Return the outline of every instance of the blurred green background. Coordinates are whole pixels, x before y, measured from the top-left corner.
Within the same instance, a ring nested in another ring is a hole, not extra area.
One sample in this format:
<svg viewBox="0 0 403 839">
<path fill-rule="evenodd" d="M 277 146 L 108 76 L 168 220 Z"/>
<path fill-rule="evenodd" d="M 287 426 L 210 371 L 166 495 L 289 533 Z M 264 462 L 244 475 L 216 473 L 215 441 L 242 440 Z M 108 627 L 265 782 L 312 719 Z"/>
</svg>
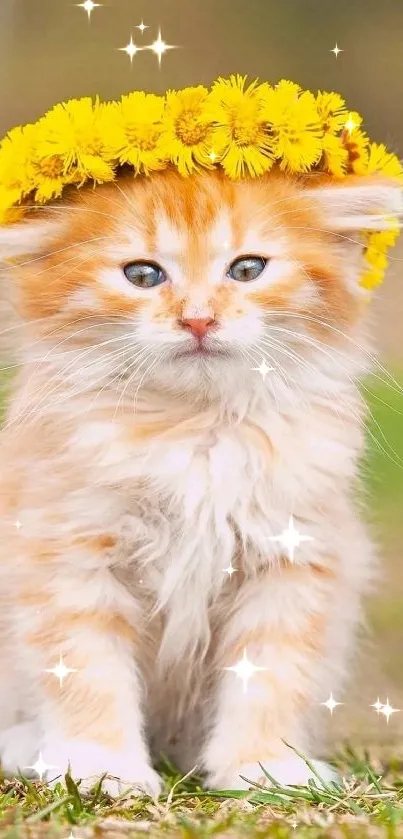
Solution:
<svg viewBox="0 0 403 839">
<path fill-rule="evenodd" d="M 0 133 L 17 124 L 36 119 L 43 111 L 61 99 L 97 93 L 107 99 L 138 88 L 159 93 L 168 88 L 211 82 L 216 76 L 239 72 L 273 81 L 288 77 L 311 89 L 336 90 L 346 97 L 348 106 L 364 115 L 364 127 L 373 139 L 384 142 L 401 157 L 403 153 L 403 0 L 236 0 L 109 0 L 93 10 L 90 22 L 85 11 L 68 0 L 0 0 Z M 389 723 L 368 707 L 378 697 L 403 710 L 403 672 L 401 667 L 403 642 L 403 246 L 403 242 L 395 250 L 387 278 L 373 302 L 373 333 L 382 364 L 363 390 L 371 409 L 368 456 L 364 468 L 369 495 L 368 517 L 382 550 L 384 575 L 368 605 L 370 632 L 354 671 L 350 692 L 329 721 L 331 735 L 360 741 L 403 742 L 403 711 L 393 715 Z M 138 47 L 153 42 L 160 26 L 163 40 L 178 47 L 164 54 L 160 68 L 155 54 L 147 50 L 138 53 L 131 64 L 127 54 L 118 50 L 128 44 L 131 34 Z M 143 35 L 137 27 L 143 19 L 148 28 Z M 332 51 L 336 43 L 341 51 L 337 59 Z M 8 323 L 9 313 L 0 315 Z"/>
</svg>

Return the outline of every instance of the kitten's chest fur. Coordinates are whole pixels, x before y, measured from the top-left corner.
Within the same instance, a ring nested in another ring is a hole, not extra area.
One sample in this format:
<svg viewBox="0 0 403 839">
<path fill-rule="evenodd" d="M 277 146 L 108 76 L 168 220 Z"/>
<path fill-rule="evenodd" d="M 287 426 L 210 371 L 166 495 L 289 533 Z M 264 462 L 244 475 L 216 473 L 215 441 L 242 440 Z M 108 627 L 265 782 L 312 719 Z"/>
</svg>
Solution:
<svg viewBox="0 0 403 839">
<path fill-rule="evenodd" d="M 150 435 L 140 445 L 133 434 L 133 445 L 111 440 L 102 462 L 103 477 L 115 485 L 121 484 L 125 510 L 122 522 L 124 549 L 115 571 L 128 587 L 149 597 L 148 609 L 163 616 L 163 655 L 180 657 L 185 647 L 208 646 L 211 618 L 216 603 L 222 609 L 222 598 L 233 600 L 242 578 L 253 574 L 281 554 L 279 543 L 269 538 L 285 531 L 291 514 L 309 530 L 332 542 L 331 524 L 325 510 L 331 508 L 346 481 L 354 473 L 356 440 L 354 433 L 348 434 L 342 421 L 336 422 L 331 414 L 312 413 L 310 424 L 297 418 L 295 410 L 293 418 L 274 413 L 270 416 L 252 415 L 234 423 L 216 420 L 206 427 L 166 436 Z M 232 565 L 237 570 L 232 578 L 226 570 Z M 169 652 L 170 638 L 175 645 Z"/>
</svg>

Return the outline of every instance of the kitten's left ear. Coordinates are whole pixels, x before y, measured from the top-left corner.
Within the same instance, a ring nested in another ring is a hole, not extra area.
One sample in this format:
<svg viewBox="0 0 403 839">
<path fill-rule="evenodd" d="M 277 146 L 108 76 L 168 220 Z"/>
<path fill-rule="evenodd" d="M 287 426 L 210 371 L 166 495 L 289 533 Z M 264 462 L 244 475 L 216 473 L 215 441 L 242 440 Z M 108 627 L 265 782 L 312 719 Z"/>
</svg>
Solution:
<svg viewBox="0 0 403 839">
<path fill-rule="evenodd" d="M 304 199 L 308 200 L 322 213 L 327 228 L 333 231 L 360 231 L 369 230 L 378 231 L 390 229 L 392 217 L 400 219 L 403 213 L 403 191 L 402 186 L 392 179 L 376 178 L 351 177 L 342 182 L 309 188 L 303 193 Z"/>
</svg>

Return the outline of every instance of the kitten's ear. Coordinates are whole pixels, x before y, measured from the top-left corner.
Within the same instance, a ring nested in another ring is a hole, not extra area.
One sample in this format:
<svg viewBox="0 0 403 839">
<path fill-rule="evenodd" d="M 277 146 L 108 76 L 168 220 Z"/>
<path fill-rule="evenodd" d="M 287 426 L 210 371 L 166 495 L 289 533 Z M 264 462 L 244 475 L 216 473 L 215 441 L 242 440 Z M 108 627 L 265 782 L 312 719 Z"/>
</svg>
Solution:
<svg viewBox="0 0 403 839">
<path fill-rule="evenodd" d="M 403 191 L 402 186 L 392 179 L 378 178 L 367 178 L 358 177 L 346 179 L 346 181 L 307 189 L 304 194 L 305 198 L 318 208 L 324 218 L 326 227 L 333 231 L 360 231 L 369 230 L 378 231 L 390 229 L 392 217 L 400 219 L 403 213 Z"/>
<path fill-rule="evenodd" d="M 5 261 L 27 255 L 34 255 L 43 252 L 57 237 L 62 231 L 64 224 L 58 221 L 24 219 L 15 224 L 5 225 L 0 226 L 0 261 Z"/>
</svg>

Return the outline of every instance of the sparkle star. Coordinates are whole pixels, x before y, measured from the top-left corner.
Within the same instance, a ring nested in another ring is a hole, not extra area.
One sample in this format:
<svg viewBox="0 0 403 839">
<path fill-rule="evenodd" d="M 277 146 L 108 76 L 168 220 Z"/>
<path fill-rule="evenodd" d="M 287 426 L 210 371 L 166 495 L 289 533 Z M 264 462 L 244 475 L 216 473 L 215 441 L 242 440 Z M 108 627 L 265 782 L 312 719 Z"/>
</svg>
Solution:
<svg viewBox="0 0 403 839">
<path fill-rule="evenodd" d="M 217 157 L 216 153 L 212 150 L 208 156 L 209 156 L 210 160 L 214 163 Z"/>
<path fill-rule="evenodd" d="M 137 25 L 136 28 L 138 28 L 141 32 L 143 36 L 145 30 L 150 27 L 144 24 L 143 20 L 142 20 L 140 25 Z"/>
<path fill-rule="evenodd" d="M 129 44 L 125 47 L 121 48 L 119 48 L 119 51 L 123 51 L 126 52 L 130 59 L 130 63 L 132 63 L 134 55 L 139 51 L 142 49 L 134 44 L 133 40 L 131 35 Z"/>
<path fill-rule="evenodd" d="M 95 3 L 91 0 L 84 0 L 86 1 L 80 4 L 76 4 L 77 6 L 82 8 L 86 11 L 88 15 L 88 19 L 90 20 L 91 14 L 94 8 L 102 6 L 100 5 L 102 4 Z"/>
<path fill-rule="evenodd" d="M 332 715 L 335 708 L 339 705 L 344 704 L 334 700 L 333 695 L 331 692 L 329 699 L 325 702 L 319 703 L 322 705 L 326 707 L 327 707 L 330 712 L 331 716 Z"/>
<path fill-rule="evenodd" d="M 262 361 L 259 367 L 252 368 L 251 367 L 252 371 L 256 371 L 260 373 L 264 381 L 267 374 L 267 373 L 274 370 L 274 368 L 267 365 L 265 360 L 262 360 Z"/>
<path fill-rule="evenodd" d="M 18 520 L 14 522 L 14 526 L 18 529 L 20 529 L 22 526 L 21 522 Z"/>
<path fill-rule="evenodd" d="M 351 115 L 350 113 L 347 121 L 345 122 L 344 127 L 348 132 L 350 134 L 354 129 L 358 127 L 359 124 L 355 122 Z"/>
<path fill-rule="evenodd" d="M 373 707 L 376 711 L 379 714 L 381 710 L 384 706 L 383 707 L 383 703 L 380 702 L 379 697 L 378 697 L 375 703 L 374 703 L 369 707 Z"/>
<path fill-rule="evenodd" d="M 252 662 L 248 660 L 247 656 L 246 649 L 244 649 L 242 659 L 235 665 L 231 667 L 223 668 L 226 670 L 235 672 L 238 677 L 240 678 L 243 683 L 243 688 L 245 694 L 246 692 L 249 679 L 253 676 L 255 672 L 267 670 L 267 668 L 263 667 L 255 666 Z"/>
<path fill-rule="evenodd" d="M 56 766 L 47 764 L 43 759 L 42 752 L 39 752 L 39 757 L 35 764 L 31 766 L 27 766 L 24 768 L 32 769 L 38 774 L 41 781 L 42 781 L 44 775 L 48 769 L 57 768 Z"/>
<path fill-rule="evenodd" d="M 386 718 L 387 722 L 389 722 L 389 719 L 392 714 L 399 711 L 401 709 L 396 709 L 392 707 L 389 703 L 389 699 L 387 697 L 387 702 L 380 708 L 379 713 L 384 715 Z"/>
<path fill-rule="evenodd" d="M 337 42 L 335 46 L 332 50 L 329 51 L 333 52 L 337 60 L 337 58 L 339 53 L 345 50 L 338 48 Z"/>
<path fill-rule="evenodd" d="M 76 668 L 71 668 L 67 667 L 63 662 L 62 656 L 60 654 L 59 662 L 54 668 L 50 669 L 45 669 L 44 673 L 45 672 L 51 673 L 55 675 L 59 680 L 60 688 L 62 685 L 64 680 L 70 673 L 77 672 Z"/>
<path fill-rule="evenodd" d="M 161 30 L 159 30 L 158 37 L 148 48 L 152 51 L 157 55 L 158 59 L 159 66 L 161 66 L 161 57 L 167 50 L 176 48 L 172 45 L 167 45 L 162 39 L 161 34 Z"/>
<path fill-rule="evenodd" d="M 235 573 L 237 569 L 232 566 L 232 563 L 230 563 L 228 567 L 223 569 L 224 572 L 227 573 L 230 578 L 233 576 L 231 575 Z"/>
<path fill-rule="evenodd" d="M 294 525 L 293 515 L 290 515 L 288 529 L 277 536 L 267 537 L 271 541 L 279 541 L 288 551 L 288 558 L 292 563 L 294 560 L 294 554 L 295 548 L 305 541 L 312 541 L 314 537 L 299 534 Z"/>
</svg>

